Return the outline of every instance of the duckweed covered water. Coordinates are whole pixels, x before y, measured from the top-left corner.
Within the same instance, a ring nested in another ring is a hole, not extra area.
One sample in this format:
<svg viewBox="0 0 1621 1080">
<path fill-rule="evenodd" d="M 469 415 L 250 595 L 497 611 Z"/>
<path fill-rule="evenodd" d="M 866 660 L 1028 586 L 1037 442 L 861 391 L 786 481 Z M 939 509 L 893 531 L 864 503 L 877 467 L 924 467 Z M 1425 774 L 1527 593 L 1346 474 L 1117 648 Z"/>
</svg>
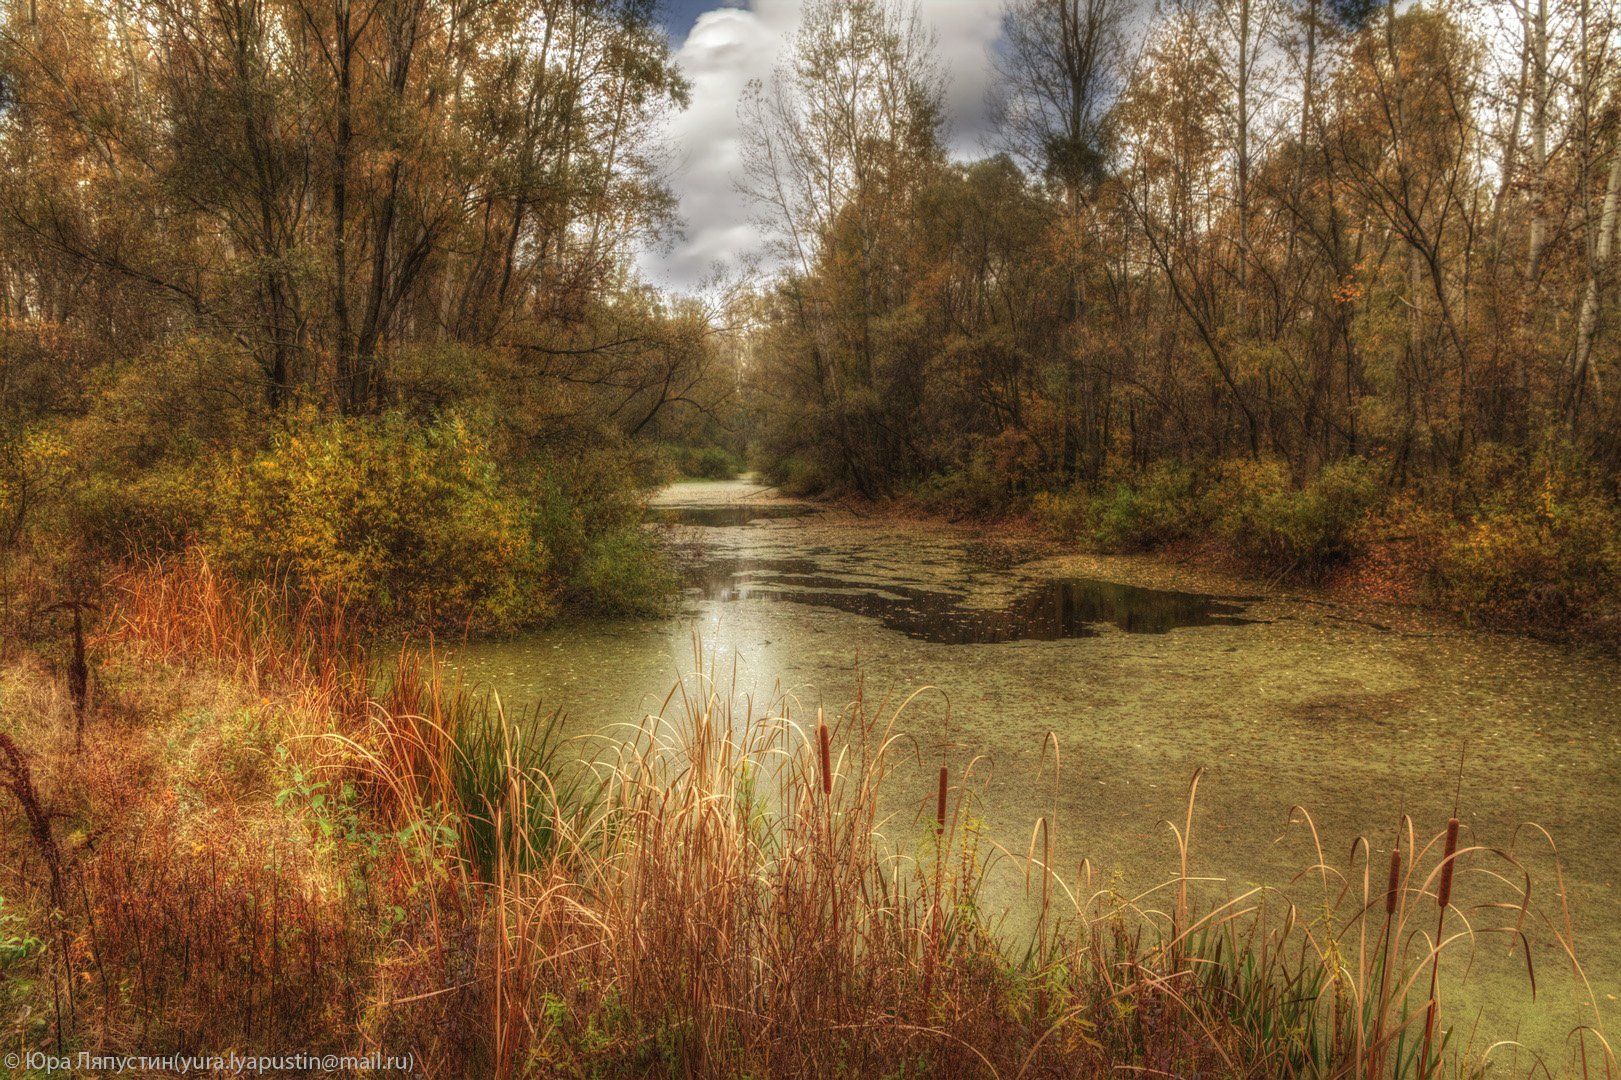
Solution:
<svg viewBox="0 0 1621 1080">
<path fill-rule="evenodd" d="M 729 601 L 758 599 L 819 606 L 870 617 L 889 629 L 918 640 L 944 644 L 987 644 L 1026 640 L 1053 640 L 1092 636 L 1105 623 L 1130 633 L 1163 633 L 1180 626 L 1243 625 L 1244 603 L 1201 594 L 1147 588 L 1091 578 L 1055 579 L 1034 583 L 996 606 L 975 605 L 953 591 L 886 584 L 881 587 L 817 573 L 814 561 L 799 559 L 713 559 L 700 556 L 689 559 L 688 582 L 702 599 Z"/>
<path fill-rule="evenodd" d="M 1401 813 L 1413 815 L 1421 834 L 1441 830 L 1452 808 L 1462 752 L 1462 814 L 1469 841 L 1511 850 L 1536 877 L 1539 901 L 1552 902 L 1551 858 L 1523 821 L 1547 827 L 1559 843 L 1585 970 L 1605 1024 L 1616 1025 L 1621 987 L 1621 661 L 1534 641 L 1474 632 L 1400 609 L 1368 611 L 1277 593 L 1146 559 L 1046 556 L 986 543 L 965 528 L 861 519 L 845 513 L 783 504 L 743 481 L 676 484 L 656 500 L 690 582 L 681 610 L 668 619 L 578 624 L 467 648 L 459 658 L 470 679 L 495 686 L 507 701 L 564 708 L 573 732 L 610 738 L 662 704 L 674 680 L 693 671 L 695 643 L 711 671 L 764 706 L 785 693 L 802 716 L 849 701 L 861 671 L 869 698 L 931 688 L 908 704 L 901 727 L 918 743 L 919 768 L 899 770 L 893 831 L 903 837 L 916 826 L 910 808 L 930 803 L 934 770 L 943 759 L 956 779 L 975 758 L 977 810 L 997 842 L 1022 854 L 1037 815 L 1056 819 L 1056 862 L 1071 873 L 1087 858 L 1102 884 L 1132 892 L 1174 874 L 1173 836 L 1163 822 L 1180 819 L 1188 777 L 1204 767 L 1192 866 L 1236 891 L 1255 882 L 1285 889 L 1308 910 L 1322 899 L 1311 834 L 1291 820 L 1293 807 L 1309 808 L 1329 862 L 1344 867 L 1356 836 L 1370 840 L 1373 866 L 1382 867 Z M 1448 1019 L 1479 1045 L 1515 1037 L 1558 1058 L 1570 1029 L 1594 1017 L 1589 1000 L 1546 928 L 1531 927 L 1539 993 L 1533 1005 L 1522 966 L 1503 937 L 1481 939 L 1460 1001 L 1448 1002 Z M 1486 883 L 1462 875 L 1458 891 L 1484 900 Z M 1063 766 L 1055 773 L 1046 733 L 1054 733 Z M 1018 927 L 1016 887 L 1003 888 Z"/>
</svg>

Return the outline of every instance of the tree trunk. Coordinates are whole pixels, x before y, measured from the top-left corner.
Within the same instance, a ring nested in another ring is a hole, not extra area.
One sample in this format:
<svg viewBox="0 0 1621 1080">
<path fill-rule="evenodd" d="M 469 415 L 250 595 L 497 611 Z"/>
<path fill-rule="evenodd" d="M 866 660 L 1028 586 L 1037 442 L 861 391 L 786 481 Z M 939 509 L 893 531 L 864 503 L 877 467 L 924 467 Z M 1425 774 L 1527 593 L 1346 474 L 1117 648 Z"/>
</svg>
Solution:
<svg viewBox="0 0 1621 1080">
<path fill-rule="evenodd" d="M 1527 281 L 1532 292 L 1536 290 L 1542 271 L 1542 257 L 1546 245 L 1545 194 L 1547 159 L 1548 74 L 1547 69 L 1547 0 L 1537 0 L 1536 14 L 1530 28 L 1533 36 L 1532 80 L 1531 151 L 1530 174 L 1534 181 L 1528 247 Z"/>
<path fill-rule="evenodd" d="M 1601 389 L 1596 368 L 1592 363 L 1592 349 L 1599 327 L 1601 284 L 1608 279 L 1616 225 L 1618 202 L 1621 198 L 1621 146 L 1611 151 L 1611 162 L 1596 241 L 1589 245 L 1590 255 L 1586 287 L 1580 312 L 1577 343 L 1572 357 L 1567 390 L 1567 422 L 1573 432 L 1577 423 L 1585 385 L 1591 379 L 1596 392 Z"/>
</svg>

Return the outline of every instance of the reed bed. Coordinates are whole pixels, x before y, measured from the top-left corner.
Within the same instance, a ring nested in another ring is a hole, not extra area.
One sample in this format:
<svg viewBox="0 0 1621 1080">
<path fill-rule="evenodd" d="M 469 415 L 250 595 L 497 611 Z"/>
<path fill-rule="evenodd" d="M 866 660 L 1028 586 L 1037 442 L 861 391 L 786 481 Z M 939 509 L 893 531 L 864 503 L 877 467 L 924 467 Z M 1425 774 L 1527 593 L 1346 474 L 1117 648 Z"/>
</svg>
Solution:
<svg viewBox="0 0 1621 1080">
<path fill-rule="evenodd" d="M 1598 1019 L 1571 1032 L 1568 1060 L 1553 1062 L 1461 1035 L 1448 1021 L 1449 986 L 1468 952 L 1493 939 L 1529 959 L 1531 930 L 1555 940 L 1582 978 L 1562 880 L 1552 883 L 1550 909 L 1512 854 L 1472 845 L 1457 817 L 1432 836 L 1404 817 L 1379 849 L 1364 839 L 1339 868 L 1321 852 L 1295 883 L 1215 899 L 1196 871 L 1197 775 L 1192 778 L 1166 882 L 1135 896 L 1095 886 L 1088 866 L 1067 877 L 1053 864 L 1055 813 L 1036 821 L 1027 850 L 1005 851 L 990 839 L 961 763 L 925 761 L 904 731 L 908 703 L 858 700 L 836 714 L 794 715 L 785 701 L 753 702 L 703 669 L 676 686 L 663 707 L 593 754 L 563 742 L 555 717 L 508 717 L 495 698 L 466 693 L 426 646 L 372 660 L 336 605 L 226 584 L 195 558 L 126 574 L 103 644 L 168 665 L 211 665 L 278 708 L 299 773 L 354 787 L 369 832 L 363 884 L 299 896 L 290 908 L 307 923 L 336 895 L 350 897 L 371 937 L 342 918 L 306 938 L 357 953 L 342 991 L 352 1010 L 297 1002 L 307 1014 L 346 1019 L 345 1046 L 410 1052 L 429 1076 L 1084 1076 L 1428 1078 L 1503 1074 L 1614 1077 L 1617 1064 Z M 991 868 L 1011 869 L 1028 883 L 1029 926 L 1013 930 L 986 906 Z M 918 806 L 894 795 L 896 770 L 919 768 L 937 780 Z M 1319 899 L 1308 912 L 1293 899 L 1304 884 Z"/>
</svg>

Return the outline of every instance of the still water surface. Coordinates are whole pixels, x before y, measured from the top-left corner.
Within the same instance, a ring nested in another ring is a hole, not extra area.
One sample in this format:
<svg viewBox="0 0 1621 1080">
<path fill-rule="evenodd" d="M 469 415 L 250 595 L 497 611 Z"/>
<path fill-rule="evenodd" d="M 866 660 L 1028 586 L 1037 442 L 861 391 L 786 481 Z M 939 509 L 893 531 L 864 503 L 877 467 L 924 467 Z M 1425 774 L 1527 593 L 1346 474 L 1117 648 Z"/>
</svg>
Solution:
<svg viewBox="0 0 1621 1080">
<path fill-rule="evenodd" d="M 1256 882 L 1285 888 L 1314 860 L 1309 833 L 1289 823 L 1293 806 L 1310 809 L 1332 864 L 1344 865 L 1354 837 L 1369 836 L 1381 868 L 1400 813 L 1413 814 L 1422 834 L 1445 828 L 1464 754 L 1461 799 L 1467 841 L 1509 848 L 1540 876 L 1541 901 L 1552 901 L 1548 856 L 1517 825 L 1534 820 L 1559 840 L 1592 998 L 1572 976 L 1545 929 L 1532 932 L 1539 987 L 1534 1005 L 1503 937 L 1483 938 L 1451 1022 L 1480 1021 L 1476 1044 L 1517 1036 L 1554 1056 L 1573 1025 L 1593 1020 L 1593 998 L 1608 1030 L 1621 1020 L 1621 660 L 1528 640 L 1470 631 L 1399 608 L 1359 609 L 1143 559 L 1041 554 L 937 523 L 880 521 L 784 501 L 759 486 L 742 481 L 677 483 L 657 496 L 652 515 L 680 555 L 688 586 L 679 612 L 665 619 L 571 624 L 519 639 L 470 645 L 457 658 L 470 681 L 496 688 L 507 704 L 563 709 L 575 734 L 608 733 L 657 709 L 675 681 L 693 670 L 695 640 L 713 666 L 764 703 L 787 693 L 801 715 L 849 701 L 860 666 L 869 697 L 931 687 L 907 708 L 902 726 L 920 743 L 928 765 L 900 772 L 897 798 L 924 802 L 941 758 L 958 774 L 971 758 L 984 758 L 983 812 L 994 835 L 1022 852 L 1033 821 L 1054 803 L 1048 731 L 1056 735 L 1064 763 L 1056 798 L 1060 865 L 1090 864 L 1126 891 L 1158 883 L 1175 869 L 1170 819 L 1179 820 L 1189 775 L 1204 767 L 1193 869 L 1225 879 L 1231 892 Z"/>
</svg>

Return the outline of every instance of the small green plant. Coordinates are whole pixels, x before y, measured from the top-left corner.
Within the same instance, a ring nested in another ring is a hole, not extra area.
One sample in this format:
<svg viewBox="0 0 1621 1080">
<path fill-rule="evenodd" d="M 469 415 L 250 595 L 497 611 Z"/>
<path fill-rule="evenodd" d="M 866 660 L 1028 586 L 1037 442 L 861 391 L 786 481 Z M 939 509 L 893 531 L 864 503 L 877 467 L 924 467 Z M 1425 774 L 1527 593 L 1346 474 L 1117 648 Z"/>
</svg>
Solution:
<svg viewBox="0 0 1621 1080">
<path fill-rule="evenodd" d="M 32 958 L 44 948 L 44 942 L 30 932 L 25 919 L 9 908 L 5 897 L 0 895 L 0 972 L 8 973 L 14 966 Z"/>
<path fill-rule="evenodd" d="M 461 837 L 452 822 L 429 806 L 394 830 L 383 827 L 365 804 L 353 782 L 320 779 L 292 756 L 287 746 L 278 746 L 274 757 L 285 781 L 274 797 L 274 806 L 308 826 L 317 858 L 338 871 L 337 879 L 346 894 L 362 907 L 375 910 L 385 933 L 405 920 L 406 910 L 398 903 L 383 903 L 376 870 L 390 853 L 401 850 L 426 873 L 413 883 L 443 878 Z"/>
<path fill-rule="evenodd" d="M 503 858 L 524 869 L 557 857 L 568 842 L 567 824 L 589 810 L 599 796 L 588 769 L 570 767 L 563 756 L 562 713 L 542 714 L 537 710 L 510 724 L 493 696 L 462 701 L 456 727 L 451 780 L 459 806 L 460 835 L 473 867 L 488 880 Z"/>
<path fill-rule="evenodd" d="M 26 1035 L 29 1022 L 30 1008 L 36 993 L 36 982 L 31 962 L 45 950 L 45 942 L 30 931 L 26 920 L 19 914 L 9 909 L 4 896 L 0 896 L 0 1015 L 10 1019 L 0 1021 L 0 1037 L 4 1037 L 8 1046 L 18 1045 L 19 1037 Z"/>
</svg>

